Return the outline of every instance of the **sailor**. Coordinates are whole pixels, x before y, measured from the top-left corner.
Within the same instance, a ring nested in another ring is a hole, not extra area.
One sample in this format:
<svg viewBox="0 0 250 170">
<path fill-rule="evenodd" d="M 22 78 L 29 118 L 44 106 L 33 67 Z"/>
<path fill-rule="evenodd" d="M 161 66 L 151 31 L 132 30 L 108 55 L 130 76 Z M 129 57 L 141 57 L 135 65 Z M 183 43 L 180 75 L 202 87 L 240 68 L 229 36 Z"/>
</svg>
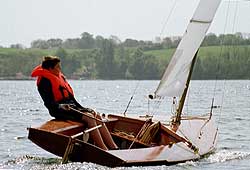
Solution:
<svg viewBox="0 0 250 170">
<path fill-rule="evenodd" d="M 31 74 L 32 77 L 37 77 L 37 85 L 39 93 L 44 102 L 44 104 L 48 110 L 51 116 L 57 118 L 55 119 L 68 120 L 82 121 L 88 124 L 88 128 L 96 127 L 98 123 L 94 118 L 100 119 L 101 121 L 101 116 L 91 109 L 82 107 L 75 99 L 73 90 L 62 73 L 61 71 L 60 58 L 56 56 L 44 56 L 43 59 L 42 64 L 35 67 Z M 90 135 L 96 144 L 96 145 L 105 150 L 112 149 L 117 149 L 118 147 L 114 142 L 105 124 L 102 122 L 102 127 L 98 129 L 91 131 Z"/>
</svg>

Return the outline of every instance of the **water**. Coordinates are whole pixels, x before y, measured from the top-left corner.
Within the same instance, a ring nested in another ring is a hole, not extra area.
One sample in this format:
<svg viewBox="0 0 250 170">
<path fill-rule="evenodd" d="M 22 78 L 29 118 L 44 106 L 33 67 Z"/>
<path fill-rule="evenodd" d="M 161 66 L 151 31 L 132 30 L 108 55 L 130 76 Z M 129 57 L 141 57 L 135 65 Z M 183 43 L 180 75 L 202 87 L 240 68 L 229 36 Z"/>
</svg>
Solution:
<svg viewBox="0 0 250 170">
<path fill-rule="evenodd" d="M 215 170 L 232 169 L 241 170 L 250 169 L 250 148 L 249 144 L 250 138 L 250 81 L 192 81 L 190 91 L 187 100 L 188 105 L 184 109 L 187 114 L 205 113 L 209 112 L 212 98 L 214 95 L 215 99 L 214 105 L 223 105 L 223 107 L 214 110 L 214 115 L 216 118 L 219 128 L 219 137 L 217 149 L 214 153 L 198 161 L 192 161 L 171 166 L 137 167 L 130 167 L 110 168 L 90 163 L 70 163 L 62 165 L 60 163 L 61 159 L 41 149 L 27 139 L 27 127 L 39 125 L 50 118 L 36 89 L 35 81 L 0 81 L 0 117 L 1 121 L 0 126 L 0 169 L 33 169 L 37 170 L 48 169 L 84 169 L 116 169 L 120 170 L 129 169 L 135 170 L 144 169 L 162 170 L 163 169 L 174 169 L 178 170 L 187 169 L 204 169 Z M 76 98 L 82 105 L 93 108 L 100 112 L 120 114 L 123 113 L 132 94 L 135 94 L 127 113 L 129 116 L 134 116 L 152 113 L 156 119 L 167 120 L 171 111 L 170 98 L 160 104 L 158 103 L 148 105 L 147 95 L 154 91 L 159 81 L 69 81 L 75 92 Z"/>
</svg>

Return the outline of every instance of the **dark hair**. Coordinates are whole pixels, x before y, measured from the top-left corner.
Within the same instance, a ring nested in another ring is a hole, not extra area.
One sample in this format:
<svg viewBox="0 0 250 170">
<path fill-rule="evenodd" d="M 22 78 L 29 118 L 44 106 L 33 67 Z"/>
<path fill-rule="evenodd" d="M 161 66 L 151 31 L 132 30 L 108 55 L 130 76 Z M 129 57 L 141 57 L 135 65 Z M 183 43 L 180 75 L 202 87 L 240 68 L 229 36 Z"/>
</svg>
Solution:
<svg viewBox="0 0 250 170">
<path fill-rule="evenodd" d="M 43 59 L 42 64 L 42 68 L 47 69 L 52 68 L 53 69 L 57 64 L 58 63 L 60 62 L 60 58 L 56 56 L 44 56 Z"/>
</svg>

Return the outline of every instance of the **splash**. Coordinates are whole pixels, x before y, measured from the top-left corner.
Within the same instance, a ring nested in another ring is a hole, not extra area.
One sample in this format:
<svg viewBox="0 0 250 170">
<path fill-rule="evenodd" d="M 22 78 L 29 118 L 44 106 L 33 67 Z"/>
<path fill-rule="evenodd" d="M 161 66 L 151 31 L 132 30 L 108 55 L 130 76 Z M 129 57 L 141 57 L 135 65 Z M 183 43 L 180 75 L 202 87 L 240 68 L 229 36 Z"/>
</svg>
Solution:
<svg viewBox="0 0 250 170">
<path fill-rule="evenodd" d="M 245 158 L 250 157 L 250 153 L 248 152 L 236 151 L 222 150 L 214 154 L 209 156 L 207 159 L 210 163 L 224 162 L 234 160 L 240 160 Z"/>
<path fill-rule="evenodd" d="M 0 163 L 0 169 L 3 170 L 3 169 L 8 170 L 12 169 L 19 170 L 19 169 L 22 170 L 53 170 L 57 169 L 60 170 L 66 170 L 71 169 L 71 170 L 75 169 L 80 170 L 104 170 L 113 169 L 107 167 L 98 165 L 93 163 L 88 163 L 84 162 L 84 163 L 77 162 L 73 162 L 65 164 L 61 164 L 61 159 L 59 158 L 48 158 L 33 156 L 28 155 L 24 155 L 24 156 L 19 157 L 9 160 L 5 161 L 7 162 Z"/>
<path fill-rule="evenodd" d="M 45 165 L 58 164 L 60 163 L 60 160 L 55 158 L 49 158 L 49 159 L 41 157 L 32 156 L 28 155 L 23 155 L 25 156 L 18 157 L 7 161 L 0 164 L 0 169 L 31 169 L 34 165 L 38 165 L 42 167 Z"/>
<path fill-rule="evenodd" d="M 61 159 L 57 158 L 48 158 L 32 156 L 28 155 L 24 155 L 24 156 L 19 157 L 8 161 L 2 164 L 0 162 L 0 169 L 3 170 L 8 170 L 12 169 L 19 170 L 67 170 L 142 170 L 140 169 L 147 170 L 171 170 L 174 168 L 170 166 L 167 166 L 163 165 L 161 166 L 152 166 L 140 167 L 142 166 L 122 167 L 110 168 L 108 167 L 99 165 L 92 163 L 82 162 L 84 163 L 76 162 L 72 162 L 65 164 L 61 164 Z M 175 166 L 175 170 L 183 169 L 183 167 L 181 166 Z"/>
</svg>

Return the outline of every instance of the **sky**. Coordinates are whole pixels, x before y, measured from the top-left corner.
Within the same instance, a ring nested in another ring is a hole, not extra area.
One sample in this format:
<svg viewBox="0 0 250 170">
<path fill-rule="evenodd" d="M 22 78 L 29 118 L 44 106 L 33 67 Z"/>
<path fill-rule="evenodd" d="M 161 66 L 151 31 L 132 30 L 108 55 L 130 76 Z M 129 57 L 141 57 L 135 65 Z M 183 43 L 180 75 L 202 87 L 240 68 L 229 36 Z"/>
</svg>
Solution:
<svg viewBox="0 0 250 170">
<path fill-rule="evenodd" d="M 182 36 L 199 2 L 199 0 L 0 0 L 0 46 L 8 47 L 12 44 L 20 43 L 29 48 L 31 42 L 38 39 L 46 40 L 52 38 L 59 38 L 64 40 L 68 38 L 80 38 L 81 33 L 87 32 L 95 36 L 100 35 L 108 39 L 112 34 L 118 37 L 123 41 L 128 38 L 140 40 L 153 40 L 157 37 L 176 36 Z M 229 0 L 222 0 L 209 31 L 216 34 L 241 32 L 250 33 L 250 1 L 244 0 L 235 1 Z M 229 12 L 227 16 L 227 8 Z"/>
</svg>

